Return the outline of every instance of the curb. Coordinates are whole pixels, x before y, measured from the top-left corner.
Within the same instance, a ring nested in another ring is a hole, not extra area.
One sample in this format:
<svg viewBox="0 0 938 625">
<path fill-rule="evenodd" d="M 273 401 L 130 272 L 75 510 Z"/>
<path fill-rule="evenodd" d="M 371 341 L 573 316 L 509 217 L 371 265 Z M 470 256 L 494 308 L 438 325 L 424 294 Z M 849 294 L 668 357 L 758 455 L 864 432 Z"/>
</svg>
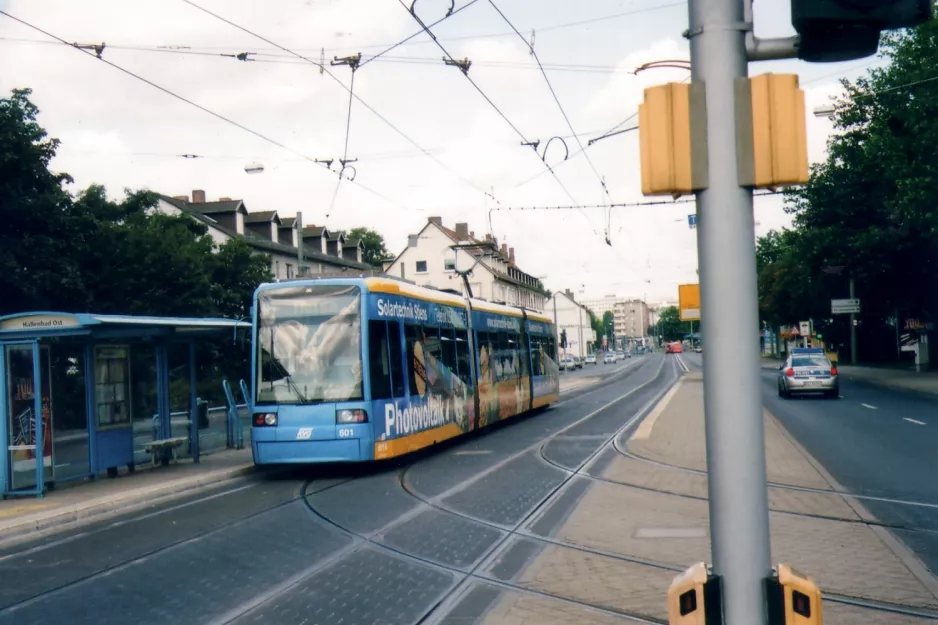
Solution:
<svg viewBox="0 0 938 625">
<path fill-rule="evenodd" d="M 253 462 L 156 485 L 145 489 L 129 491 L 117 496 L 105 496 L 53 510 L 39 512 L 7 521 L 0 521 L 0 546 L 7 546 L 16 542 L 20 542 L 25 538 L 33 538 L 63 529 L 67 526 L 105 517 L 110 513 L 135 511 L 147 505 L 165 501 L 183 494 L 190 494 L 206 488 L 237 479 L 254 473 L 255 467 Z"/>
<path fill-rule="evenodd" d="M 924 587 L 931 594 L 938 600 L 938 579 L 918 557 L 903 543 L 886 528 L 878 525 L 867 525 L 871 530 L 896 557 L 906 566 L 909 571 Z M 765 408 L 763 413 L 774 421 L 781 432 L 794 447 L 834 490 L 846 492 L 845 488 L 799 443 L 778 418 Z M 858 500 L 848 495 L 840 495 L 845 503 L 856 512 L 862 521 L 877 521 L 876 517 Z"/>
</svg>

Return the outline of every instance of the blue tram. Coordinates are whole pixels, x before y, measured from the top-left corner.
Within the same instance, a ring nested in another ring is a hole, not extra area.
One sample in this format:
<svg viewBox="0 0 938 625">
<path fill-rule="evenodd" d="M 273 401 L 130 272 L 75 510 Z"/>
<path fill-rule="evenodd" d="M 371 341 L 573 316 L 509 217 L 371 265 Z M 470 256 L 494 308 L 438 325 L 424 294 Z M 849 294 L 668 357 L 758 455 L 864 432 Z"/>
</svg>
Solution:
<svg viewBox="0 0 938 625">
<path fill-rule="evenodd" d="M 559 395 L 559 375 L 555 327 L 549 318 L 526 310 L 463 297 L 386 278 L 301 280 L 261 285 L 255 293 L 253 310 L 252 409 L 252 447 L 255 464 L 360 462 L 400 456 L 556 401 Z"/>
</svg>

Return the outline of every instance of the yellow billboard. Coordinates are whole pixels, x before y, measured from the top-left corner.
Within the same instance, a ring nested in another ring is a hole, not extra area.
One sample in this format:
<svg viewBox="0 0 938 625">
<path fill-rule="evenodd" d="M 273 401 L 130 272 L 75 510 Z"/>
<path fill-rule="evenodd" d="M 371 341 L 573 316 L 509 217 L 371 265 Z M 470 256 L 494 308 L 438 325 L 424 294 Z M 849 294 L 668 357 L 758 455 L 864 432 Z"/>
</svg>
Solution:
<svg viewBox="0 0 938 625">
<path fill-rule="evenodd" d="M 700 321 L 700 297 L 699 284 L 685 284 L 679 286 L 679 312 L 681 321 Z"/>
</svg>

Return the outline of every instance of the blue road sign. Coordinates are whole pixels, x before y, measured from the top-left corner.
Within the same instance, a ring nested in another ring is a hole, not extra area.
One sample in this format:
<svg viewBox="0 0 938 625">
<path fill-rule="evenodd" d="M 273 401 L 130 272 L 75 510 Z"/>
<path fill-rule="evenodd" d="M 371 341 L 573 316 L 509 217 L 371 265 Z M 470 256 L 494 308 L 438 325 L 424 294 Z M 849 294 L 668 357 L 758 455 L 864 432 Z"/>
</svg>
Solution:
<svg viewBox="0 0 938 625">
<path fill-rule="evenodd" d="M 689 215 L 688 216 L 688 220 L 689 228 L 691 229 L 695 229 L 697 224 L 697 218 L 696 214 L 691 214 Z"/>
</svg>

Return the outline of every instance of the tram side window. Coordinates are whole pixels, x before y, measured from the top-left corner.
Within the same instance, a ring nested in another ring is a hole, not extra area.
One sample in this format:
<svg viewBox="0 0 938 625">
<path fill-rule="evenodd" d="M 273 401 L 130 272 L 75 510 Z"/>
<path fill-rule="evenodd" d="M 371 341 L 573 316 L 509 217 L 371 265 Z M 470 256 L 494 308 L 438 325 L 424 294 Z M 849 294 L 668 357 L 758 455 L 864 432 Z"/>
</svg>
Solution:
<svg viewBox="0 0 938 625">
<path fill-rule="evenodd" d="M 452 328 L 440 328 L 441 354 L 441 363 L 455 375 L 458 371 L 456 352 L 456 347 L 454 337 L 454 332 Z"/>
<path fill-rule="evenodd" d="M 387 323 L 383 321 L 371 320 L 369 324 L 369 345 L 370 379 L 372 398 L 376 400 L 391 398 L 391 373 L 389 357 L 389 341 Z"/>
<path fill-rule="evenodd" d="M 398 321 L 388 322 L 388 336 L 390 348 L 391 376 L 392 388 L 394 397 L 403 397 L 405 394 L 404 381 L 404 363 L 402 355 L 401 342 L 401 323 Z"/>
<path fill-rule="evenodd" d="M 420 326 L 409 324 L 404 324 L 404 330 L 406 349 L 406 354 L 405 369 L 408 381 L 410 395 L 417 395 L 417 387 L 415 379 L 414 358 L 414 348 L 415 344 L 420 338 Z"/>
<path fill-rule="evenodd" d="M 531 366 L 531 375 L 533 376 L 544 375 L 541 371 L 541 361 L 540 357 L 541 343 L 541 338 L 536 336 L 530 336 Z"/>
<path fill-rule="evenodd" d="M 468 334 L 466 330 L 455 330 L 455 342 L 456 356 L 458 371 L 458 376 L 468 387 L 472 388 L 472 379 L 469 352 Z"/>
<path fill-rule="evenodd" d="M 518 373 L 522 378 L 529 375 L 528 369 L 531 356 L 529 347 L 530 335 L 520 334 L 522 335 L 517 335 L 518 344 L 519 348 L 518 353 Z"/>
</svg>

